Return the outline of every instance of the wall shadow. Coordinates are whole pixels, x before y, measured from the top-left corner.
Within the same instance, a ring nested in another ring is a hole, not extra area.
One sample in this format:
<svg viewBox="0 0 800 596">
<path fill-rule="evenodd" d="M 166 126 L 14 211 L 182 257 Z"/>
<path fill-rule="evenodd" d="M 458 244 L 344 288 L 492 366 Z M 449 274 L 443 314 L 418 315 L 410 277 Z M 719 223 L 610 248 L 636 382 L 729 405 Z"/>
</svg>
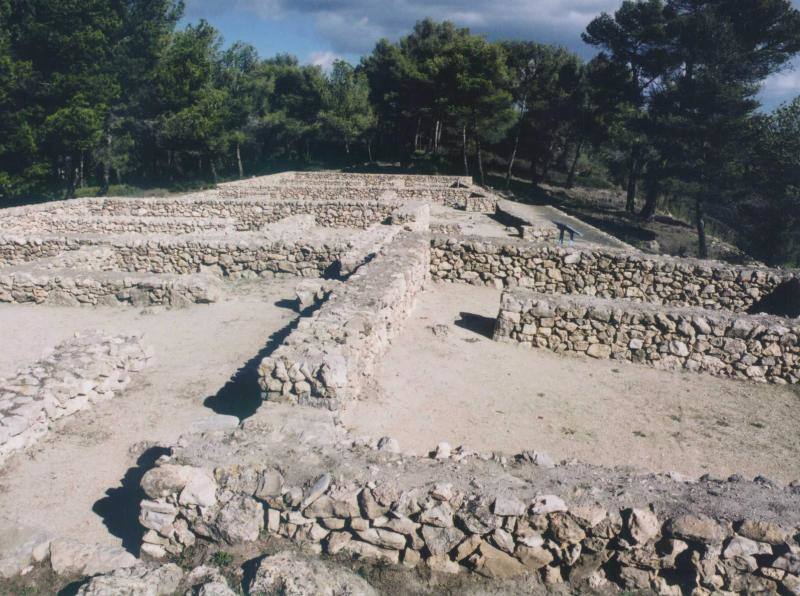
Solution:
<svg viewBox="0 0 800 596">
<path fill-rule="evenodd" d="M 261 389 L 258 383 L 258 367 L 262 360 L 273 353 L 297 327 L 301 319 L 308 316 L 318 309 L 320 305 L 314 305 L 302 311 L 298 311 L 298 303 L 294 300 L 280 300 L 274 304 L 281 308 L 290 308 L 300 315 L 284 327 L 270 335 L 266 344 L 260 349 L 258 353 L 241 366 L 230 379 L 216 394 L 209 396 L 203 401 L 203 405 L 220 415 L 236 416 L 241 421 L 253 415 L 262 402 Z"/>
<path fill-rule="evenodd" d="M 488 317 L 472 313 L 464 312 L 459 313 L 460 318 L 453 323 L 457 326 L 489 339 L 493 338 L 495 323 L 495 318 Z"/>
<path fill-rule="evenodd" d="M 156 460 L 163 455 L 170 454 L 170 449 L 159 446 L 155 446 L 147 449 L 137 458 L 136 465 L 127 470 L 118 487 L 108 489 L 105 496 L 94 503 L 92 511 L 102 518 L 103 523 L 111 534 L 121 539 L 123 548 L 135 556 L 139 556 L 139 549 L 145 530 L 138 522 L 140 502 L 146 497 L 140 485 L 141 479 L 147 471 L 154 467 Z"/>
</svg>

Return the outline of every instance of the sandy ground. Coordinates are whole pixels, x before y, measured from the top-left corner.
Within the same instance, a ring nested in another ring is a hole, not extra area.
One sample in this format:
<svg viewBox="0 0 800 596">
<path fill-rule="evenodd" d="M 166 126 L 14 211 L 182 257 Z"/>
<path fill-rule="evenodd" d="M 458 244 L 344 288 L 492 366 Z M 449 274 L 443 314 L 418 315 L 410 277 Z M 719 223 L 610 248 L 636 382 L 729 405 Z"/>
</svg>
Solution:
<svg viewBox="0 0 800 596">
<path fill-rule="evenodd" d="M 297 279 L 243 284 L 223 302 L 184 309 L 143 311 L 130 308 L 70 308 L 0 305 L 0 376 L 12 374 L 18 366 L 36 360 L 43 351 L 77 331 L 98 328 L 110 333 L 145 332 L 145 342 L 156 350 L 152 364 L 136 377 L 124 393 L 112 400 L 57 422 L 51 433 L 28 453 L 14 455 L 0 471 L 0 535 L 12 527 L 44 528 L 56 536 L 69 536 L 87 543 L 122 544 L 136 553 L 142 530 L 136 522 L 139 478 L 163 451 L 153 444 L 170 445 L 195 424 L 229 424 L 237 420 L 222 415 L 241 413 L 230 409 L 229 395 L 246 396 L 253 405 L 258 392 L 254 376 L 236 372 L 268 345 L 276 343 L 297 315 L 281 301 L 293 299 Z"/>
<path fill-rule="evenodd" d="M 404 331 L 394 342 L 378 371 L 376 393 L 348 407 L 343 416 L 344 424 L 359 434 L 396 437 L 404 450 L 422 454 L 442 440 L 481 451 L 517 453 L 525 449 L 544 451 L 557 460 L 574 458 L 593 464 L 630 466 L 643 470 L 663 472 L 674 471 L 694 477 L 707 473 L 724 477 L 737 472 L 749 478 L 759 475 L 785 482 L 800 478 L 800 434 L 796 433 L 800 412 L 800 396 L 790 388 L 752 384 L 690 373 L 660 371 L 633 364 L 557 355 L 551 352 L 492 342 L 489 338 L 499 305 L 500 292 L 490 288 L 445 284 L 432 286 L 422 295 Z M 435 336 L 429 327 L 443 323 L 450 328 L 445 336 Z"/>
</svg>

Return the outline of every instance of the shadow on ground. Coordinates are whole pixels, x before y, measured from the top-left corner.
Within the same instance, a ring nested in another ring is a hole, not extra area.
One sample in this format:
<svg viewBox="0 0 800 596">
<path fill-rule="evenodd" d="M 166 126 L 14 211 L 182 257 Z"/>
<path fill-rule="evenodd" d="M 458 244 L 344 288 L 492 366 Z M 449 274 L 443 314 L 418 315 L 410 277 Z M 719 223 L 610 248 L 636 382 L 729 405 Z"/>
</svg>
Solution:
<svg viewBox="0 0 800 596">
<path fill-rule="evenodd" d="M 225 385 L 214 395 L 207 397 L 202 404 L 218 414 L 238 417 L 240 421 L 252 416 L 262 403 L 261 389 L 258 383 L 258 366 L 263 359 L 273 353 L 297 327 L 301 318 L 310 315 L 319 306 L 313 306 L 302 311 L 298 310 L 297 301 L 283 299 L 274 304 L 280 308 L 287 308 L 295 311 L 300 315 L 283 328 L 273 333 L 264 346 L 255 356 L 242 365 Z"/>
<path fill-rule="evenodd" d="M 164 447 L 155 446 L 147 449 L 137 458 L 136 465 L 127 470 L 118 487 L 108 489 L 105 496 L 94 503 L 92 511 L 101 517 L 109 532 L 122 540 L 122 547 L 138 557 L 140 544 L 145 531 L 138 521 L 140 502 L 146 497 L 139 484 L 145 473 L 153 467 L 157 459 L 163 455 L 169 454 L 170 450 Z"/>
<path fill-rule="evenodd" d="M 495 319 L 472 313 L 464 312 L 459 313 L 460 319 L 455 321 L 455 325 L 462 328 L 489 339 L 493 338 Z"/>
<path fill-rule="evenodd" d="M 69 584 L 61 589 L 57 592 L 57 596 L 74 596 L 77 594 L 81 587 L 89 583 L 90 578 L 85 578 L 83 579 L 74 581 Z"/>
</svg>

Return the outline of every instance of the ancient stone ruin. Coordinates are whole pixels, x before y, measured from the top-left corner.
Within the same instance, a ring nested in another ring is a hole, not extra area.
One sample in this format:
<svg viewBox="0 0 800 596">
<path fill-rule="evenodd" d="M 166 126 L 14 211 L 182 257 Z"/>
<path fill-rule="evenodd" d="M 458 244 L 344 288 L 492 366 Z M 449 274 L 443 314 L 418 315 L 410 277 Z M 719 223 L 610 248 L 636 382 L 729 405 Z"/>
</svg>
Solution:
<svg viewBox="0 0 800 596">
<path fill-rule="evenodd" d="M 251 410 L 181 431 L 137 478 L 139 532 L 136 545 L 95 547 L 68 542 L 81 537 L 35 534 L 0 548 L 0 576 L 14 578 L 40 565 L 69 577 L 93 577 L 79 589 L 81 594 L 142 593 L 233 593 L 232 578 L 213 566 L 176 566 L 198 552 L 235 553 L 258 564 L 240 587 L 250 593 L 383 593 L 388 589 L 368 571 L 387 567 L 446 588 L 528 592 L 562 583 L 577 591 L 640 591 L 664 594 L 755 593 L 800 594 L 800 485 L 794 476 L 776 480 L 754 474 L 687 474 L 632 464 L 620 453 L 614 465 L 548 454 L 535 442 L 515 452 L 450 446 L 448 427 L 429 445 L 404 444 L 389 432 L 369 436 L 349 412 L 404 399 L 382 387 L 386 363 L 396 359 L 394 346 L 413 325 L 422 299 L 432 293 L 474 291 L 491 299 L 485 328 L 475 328 L 479 315 L 462 316 L 467 332 L 456 356 L 445 357 L 457 378 L 470 345 L 481 340 L 485 357 L 531 359 L 554 351 L 553 366 L 576 366 L 594 374 L 660 375 L 656 384 L 718 382 L 731 392 L 786 391 L 800 380 L 800 326 L 795 319 L 747 312 L 797 272 L 646 255 L 578 221 L 583 236 L 572 245 L 562 245 L 551 212 L 499 198 L 462 177 L 292 172 L 231 183 L 185 197 L 80 199 L 0 211 L 0 304 L 5 308 L 59 308 L 66 318 L 108 307 L 174 316 L 233 301 L 242 286 L 258 289 L 290 281 L 296 286 L 296 318 L 251 360 L 249 389 L 220 393 L 232 413 L 249 397 L 258 401 Z M 47 435 L 57 449 L 61 418 L 90 419 L 99 403 L 119 401 L 160 356 L 145 336 L 96 333 L 70 338 L 0 383 L 0 458 L 19 457 Z M 450 326 L 431 319 L 433 333 L 416 347 L 421 361 L 432 358 L 451 333 Z M 739 470 L 736 454 L 729 454 L 718 470 Z M 592 409 L 591 387 L 613 382 L 587 380 L 586 409 Z M 765 445 L 753 465 L 766 464 L 774 457 Z M 491 385 L 496 367 L 484 363 L 485 384 Z M 793 475 L 798 465 L 787 461 L 784 470 Z M 363 564 L 361 576 L 348 569 Z"/>
</svg>

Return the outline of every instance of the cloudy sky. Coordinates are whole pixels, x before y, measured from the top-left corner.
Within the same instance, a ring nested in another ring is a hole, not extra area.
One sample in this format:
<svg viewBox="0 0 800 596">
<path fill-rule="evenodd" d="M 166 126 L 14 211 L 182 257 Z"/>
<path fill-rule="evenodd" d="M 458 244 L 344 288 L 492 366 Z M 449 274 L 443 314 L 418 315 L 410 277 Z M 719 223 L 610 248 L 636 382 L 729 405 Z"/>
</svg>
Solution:
<svg viewBox="0 0 800 596">
<path fill-rule="evenodd" d="M 620 0 L 306 0 L 186 0 L 186 22 L 204 18 L 218 28 L 228 43 L 239 40 L 253 44 L 265 57 L 282 51 L 292 53 L 305 62 L 319 64 L 326 68 L 337 56 L 356 63 L 360 56 L 371 51 L 376 41 L 384 37 L 394 40 L 408 32 L 417 20 L 428 17 L 440 20 L 448 20 L 494 39 L 527 39 L 560 44 L 588 58 L 592 55 L 592 49 L 581 42 L 580 34 L 591 19 L 603 11 L 612 12 L 621 4 Z M 800 59 L 795 68 L 774 76 L 768 80 L 762 93 L 763 102 L 770 107 L 800 94 Z M 800 9 L 800 0 L 791 1 Z"/>
</svg>

